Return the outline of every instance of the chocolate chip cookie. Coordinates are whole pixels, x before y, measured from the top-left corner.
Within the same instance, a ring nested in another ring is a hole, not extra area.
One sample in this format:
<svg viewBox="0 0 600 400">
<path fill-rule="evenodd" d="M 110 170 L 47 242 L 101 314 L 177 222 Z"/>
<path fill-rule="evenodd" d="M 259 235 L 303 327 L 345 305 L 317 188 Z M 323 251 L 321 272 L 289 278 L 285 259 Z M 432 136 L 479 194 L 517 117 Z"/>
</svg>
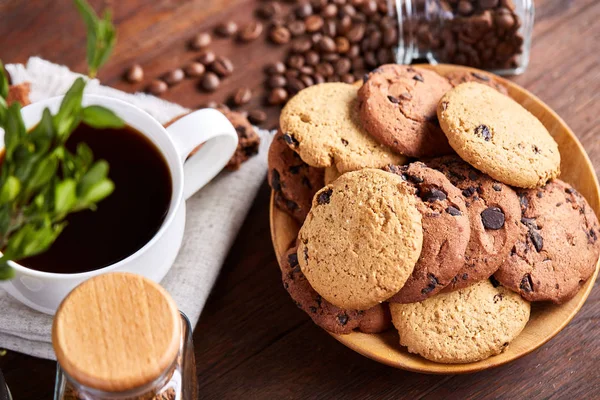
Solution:
<svg viewBox="0 0 600 400">
<path fill-rule="evenodd" d="M 325 83 L 312 86 L 301 91 L 290 100 L 281 112 L 280 121 L 281 129 L 288 144 L 308 164 L 315 167 L 324 167 L 335 166 L 340 173 L 368 168 L 380 168 L 390 163 L 402 164 L 404 157 L 394 153 L 388 148 L 380 144 L 365 131 L 358 116 L 357 87 L 343 83 Z"/>
<path fill-rule="evenodd" d="M 542 123 L 521 105 L 509 97 L 502 94 L 488 86 L 473 82 L 468 82 L 460 85 L 446 93 L 440 101 L 437 110 L 439 122 L 451 145 L 460 157 L 479 170 L 485 172 L 493 178 L 509 185 L 525 188 L 533 188 L 543 185 L 549 180 L 558 176 L 560 171 L 560 156 L 557 144 Z"/>
<path fill-rule="evenodd" d="M 392 64 L 379 67 L 365 77 L 365 81 L 358 93 L 360 101 L 360 115 L 368 132 L 383 144 L 404 155 L 414 157 L 436 156 L 453 153 L 448 141 L 440 128 L 436 113 L 436 107 L 441 97 L 452 88 L 448 80 L 432 71 L 409 66 Z"/>
<path fill-rule="evenodd" d="M 378 333 L 389 329 L 391 325 L 391 319 L 388 307 L 386 303 L 379 304 L 365 311 L 340 309 L 321 297 L 312 287 L 301 271 L 298 261 L 297 252 L 297 246 L 288 250 L 281 261 L 283 285 L 299 308 L 306 312 L 317 325 L 330 332 L 338 334 L 348 334 L 355 330 L 367 333 Z"/>
<path fill-rule="evenodd" d="M 453 280 L 443 291 L 450 291 L 466 287 L 475 282 L 489 278 L 507 258 L 518 237 L 520 214 L 519 201 L 515 192 L 509 187 L 476 170 L 456 156 L 448 156 L 427 161 L 427 165 L 442 172 L 450 181 L 454 185 L 462 191 L 470 222 L 470 239 L 465 254 L 465 263 Z"/>
<path fill-rule="evenodd" d="M 478 361 L 503 352 L 508 346 L 521 332 L 529 320 L 530 312 L 530 304 L 515 293 L 501 286 L 495 287 L 487 279 L 465 288 L 449 293 L 441 293 L 420 303 L 402 304 L 389 304 L 393 323 L 399 332 L 400 344 L 407 347 L 409 352 L 418 354 L 429 360 L 442 363 L 466 363 Z"/>
<path fill-rule="evenodd" d="M 495 89 L 504 95 L 508 95 L 508 91 L 506 87 L 502 84 L 498 82 L 496 78 L 491 74 L 482 72 L 454 71 L 456 72 L 451 72 L 444 75 L 448 80 L 454 88 L 462 83 L 471 82 L 477 82 L 491 87 Z"/>
<path fill-rule="evenodd" d="M 388 300 L 391 302 L 402 303 L 419 302 L 439 292 L 452 281 L 464 264 L 464 257 L 470 235 L 469 217 L 461 191 L 456 187 L 440 172 L 430 168 L 420 162 L 415 162 L 405 166 L 388 166 L 385 170 L 399 175 L 415 188 L 415 192 L 418 198 L 417 207 L 422 214 L 423 237 L 423 244 L 421 254 L 412 274 L 398 293 Z"/>
<path fill-rule="evenodd" d="M 416 206 L 417 200 L 411 187 L 399 176 L 380 170 L 367 169 L 346 173 L 316 193 L 311 209 L 299 233 L 299 245 L 298 252 L 301 269 L 313 288 L 325 299 L 340 308 L 366 310 L 388 299 L 398 292 L 412 273 L 421 252 L 423 237 L 421 215 Z"/>
<path fill-rule="evenodd" d="M 323 169 L 311 167 L 301 160 L 299 155 L 289 148 L 281 132 L 277 132 L 270 147 L 268 157 L 268 181 L 271 187 L 275 192 L 275 202 L 278 207 L 289 214 L 301 224 L 303 223 L 310 209 L 313 196 L 318 190 L 324 186 L 323 175 Z"/>
<path fill-rule="evenodd" d="M 583 197 L 573 188 L 561 180 L 553 180 L 541 188 L 518 191 L 521 208 L 520 235 L 507 260 L 494 275 L 501 284 L 520 294 L 529 301 L 550 301 L 560 304 L 572 298 L 595 271 L 600 249 L 598 220 L 592 209 Z"/>
<path fill-rule="evenodd" d="M 234 127 L 238 135 L 238 145 L 234 154 L 226 166 L 227 169 L 231 170 L 235 170 L 239 169 L 241 164 L 246 161 L 252 156 L 258 153 L 260 142 L 260 138 L 252 125 L 244 115 L 238 112 L 232 111 L 222 111 Z"/>
</svg>

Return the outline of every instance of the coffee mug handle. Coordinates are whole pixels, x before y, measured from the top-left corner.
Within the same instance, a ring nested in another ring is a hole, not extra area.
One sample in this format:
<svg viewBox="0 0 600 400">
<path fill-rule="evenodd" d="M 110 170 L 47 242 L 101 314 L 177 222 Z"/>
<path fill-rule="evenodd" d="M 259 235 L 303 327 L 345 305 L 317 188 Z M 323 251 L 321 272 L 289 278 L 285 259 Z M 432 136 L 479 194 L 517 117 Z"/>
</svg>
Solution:
<svg viewBox="0 0 600 400">
<path fill-rule="evenodd" d="M 166 129 L 174 140 L 184 171 L 184 188 L 183 195 L 186 200 L 216 176 L 224 167 L 235 152 L 238 142 L 238 136 L 233 126 L 223 114 L 213 109 L 203 109 L 191 113 L 170 124 Z M 201 143 L 202 145 L 193 155 L 189 156 Z"/>
</svg>

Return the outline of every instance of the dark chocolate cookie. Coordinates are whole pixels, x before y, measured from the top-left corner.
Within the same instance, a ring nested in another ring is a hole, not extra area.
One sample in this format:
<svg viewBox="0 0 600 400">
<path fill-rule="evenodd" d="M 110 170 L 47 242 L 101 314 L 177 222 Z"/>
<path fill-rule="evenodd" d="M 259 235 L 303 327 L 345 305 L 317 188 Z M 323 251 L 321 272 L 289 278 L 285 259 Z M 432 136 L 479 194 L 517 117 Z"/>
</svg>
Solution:
<svg viewBox="0 0 600 400">
<path fill-rule="evenodd" d="M 448 156 L 428 161 L 427 165 L 444 173 L 451 183 L 460 189 L 464 198 L 470 222 L 471 233 L 470 240 L 465 253 L 465 261 L 464 265 L 453 280 L 443 291 L 450 291 L 460 289 L 468 286 L 475 282 L 487 279 L 497 271 L 500 266 L 508 257 L 517 239 L 519 233 L 520 215 L 519 200 L 513 189 L 506 185 L 496 181 L 483 173 L 475 169 L 456 156 Z"/>
<path fill-rule="evenodd" d="M 453 87 L 455 87 L 462 83 L 469 82 L 476 82 L 484 84 L 491 87 L 495 89 L 501 93 L 508 95 L 508 91 L 506 87 L 497 81 L 497 80 L 492 74 L 481 72 L 456 71 L 444 75 L 448 80 Z"/>
<path fill-rule="evenodd" d="M 240 165 L 254 155 L 258 153 L 260 142 L 260 138 L 252 125 L 244 115 L 234 111 L 220 110 L 228 119 L 234 127 L 238 135 L 238 145 L 234 154 L 226 166 L 227 169 L 231 170 L 235 170 L 239 169 Z"/>
<path fill-rule="evenodd" d="M 333 305 L 319 295 L 312 287 L 303 274 L 298 263 L 296 246 L 287 251 L 281 261 L 283 285 L 299 308 L 306 312 L 317 325 L 330 332 L 338 334 L 348 334 L 355 330 L 367 333 L 377 333 L 385 331 L 391 327 L 391 317 L 387 303 L 379 304 L 365 311 L 355 310 L 344 310 Z"/>
<path fill-rule="evenodd" d="M 316 192 L 324 186 L 324 173 L 323 169 L 312 167 L 305 163 L 286 143 L 282 133 L 277 132 L 270 147 L 268 157 L 268 181 L 271 187 L 275 192 L 275 202 L 278 207 L 292 216 L 302 225 L 311 206 L 313 197 Z"/>
<path fill-rule="evenodd" d="M 559 180 L 553 180 L 541 188 L 518 191 L 521 207 L 520 235 L 507 260 L 494 275 L 501 284 L 516 292 L 529 301 L 551 301 L 559 304 L 571 299 L 594 272 L 600 251 L 599 231 L 598 220 L 592 209 L 583 197 L 569 185 Z"/>
<path fill-rule="evenodd" d="M 437 105 L 441 97 L 452 88 L 448 80 L 432 71 L 409 66 L 391 64 L 379 67 L 365 77 L 365 81 L 358 93 L 361 118 L 367 131 L 381 143 L 406 156 L 417 157 L 435 156 L 454 153 L 440 127 L 436 112 Z"/>
<path fill-rule="evenodd" d="M 421 199 L 416 205 L 422 215 L 423 235 L 422 251 L 412 274 L 398 293 L 388 300 L 395 303 L 407 303 L 420 302 L 437 293 L 450 283 L 464 264 L 464 256 L 470 236 L 469 218 L 463 197 L 460 190 L 456 187 L 440 172 L 428 167 L 420 162 L 415 162 L 406 166 L 389 166 L 384 169 L 399 175 L 415 187 L 417 196 Z"/>
</svg>

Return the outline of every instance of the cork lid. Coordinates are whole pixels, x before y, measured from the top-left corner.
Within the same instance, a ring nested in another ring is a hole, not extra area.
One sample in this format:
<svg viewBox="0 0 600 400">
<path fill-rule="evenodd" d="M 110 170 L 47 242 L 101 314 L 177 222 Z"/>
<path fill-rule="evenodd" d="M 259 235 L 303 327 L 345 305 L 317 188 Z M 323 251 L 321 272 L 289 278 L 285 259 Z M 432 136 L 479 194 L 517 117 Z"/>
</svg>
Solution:
<svg viewBox="0 0 600 400">
<path fill-rule="evenodd" d="M 174 362 L 179 350 L 181 330 L 181 319 L 175 302 L 163 288 L 149 279 L 130 273 L 110 273 L 95 277 L 78 286 L 64 299 L 55 316 L 52 334 L 53 345 L 58 361 L 65 372 L 76 381 L 85 386 L 108 392 L 126 391 L 148 384 L 155 380 Z"/>
</svg>

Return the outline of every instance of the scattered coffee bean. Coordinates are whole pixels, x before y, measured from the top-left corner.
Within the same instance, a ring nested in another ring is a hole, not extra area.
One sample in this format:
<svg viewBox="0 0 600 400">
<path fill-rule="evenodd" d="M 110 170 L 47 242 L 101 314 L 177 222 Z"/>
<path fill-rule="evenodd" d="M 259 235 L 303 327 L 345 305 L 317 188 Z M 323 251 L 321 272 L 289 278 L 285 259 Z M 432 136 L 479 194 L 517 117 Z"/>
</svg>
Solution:
<svg viewBox="0 0 600 400">
<path fill-rule="evenodd" d="M 313 9 L 310 3 L 302 3 L 296 8 L 295 13 L 298 17 L 303 19 L 308 17 L 308 16 L 312 15 L 313 11 Z"/>
<path fill-rule="evenodd" d="M 174 85 L 180 82 L 185 78 L 185 74 L 183 70 L 179 68 L 176 69 L 171 71 L 164 76 L 164 81 L 169 85 Z"/>
<path fill-rule="evenodd" d="M 306 31 L 311 33 L 319 31 L 323 26 L 324 25 L 324 21 L 322 17 L 318 15 L 310 15 L 304 22 L 305 28 L 306 26 Z"/>
<path fill-rule="evenodd" d="M 273 75 L 268 79 L 267 84 L 271 89 L 285 87 L 287 83 L 287 81 L 285 77 L 281 75 Z"/>
<path fill-rule="evenodd" d="M 503 228 L 505 221 L 505 216 L 501 209 L 497 207 L 489 207 L 481 212 L 481 218 L 483 226 L 487 229 L 497 230 Z"/>
<path fill-rule="evenodd" d="M 202 88 L 203 89 L 207 91 L 212 92 L 216 90 L 219 86 L 220 84 L 220 80 L 218 76 L 213 72 L 206 72 L 202 78 L 200 84 Z"/>
<path fill-rule="evenodd" d="M 335 4 L 329 3 L 331 4 L 328 4 L 323 8 L 321 12 L 321 16 L 324 18 L 332 18 L 336 16 L 338 12 L 338 9 L 336 4 Z"/>
<path fill-rule="evenodd" d="M 234 35 L 238 32 L 238 27 L 236 23 L 232 21 L 228 21 L 220 24 L 215 28 L 215 33 L 223 37 L 230 37 Z"/>
<path fill-rule="evenodd" d="M 286 70 L 285 64 L 282 62 L 274 62 L 276 63 L 269 64 L 265 69 L 266 73 L 270 75 L 281 74 L 283 74 Z"/>
<path fill-rule="evenodd" d="M 208 67 L 215 59 L 216 58 L 215 53 L 209 50 L 205 50 L 198 56 L 197 61 L 204 65 L 206 67 Z"/>
<path fill-rule="evenodd" d="M 286 28 L 282 26 L 279 26 L 272 28 L 269 34 L 270 39 L 275 43 L 278 44 L 285 44 L 289 42 L 291 37 L 290 31 Z"/>
<path fill-rule="evenodd" d="M 212 40 L 211 35 L 208 33 L 203 32 L 198 34 L 190 41 L 190 47 L 195 50 L 198 50 L 203 49 L 209 46 Z"/>
<path fill-rule="evenodd" d="M 252 97 L 252 93 L 250 89 L 246 87 L 240 87 L 235 93 L 233 97 L 233 103 L 238 106 L 246 104 L 250 101 Z"/>
<path fill-rule="evenodd" d="M 231 75 L 234 70 L 234 66 L 230 59 L 226 57 L 222 56 L 218 56 L 210 65 L 210 69 L 217 74 L 222 77 L 226 77 Z"/>
<path fill-rule="evenodd" d="M 297 20 L 290 22 L 287 26 L 292 36 L 296 37 L 299 36 L 303 35 L 306 31 L 306 27 L 303 21 Z"/>
<path fill-rule="evenodd" d="M 260 110 L 256 109 L 258 110 L 251 110 L 248 114 L 248 118 L 251 123 L 256 124 L 261 124 L 266 121 L 267 117 L 266 113 L 264 111 Z"/>
<path fill-rule="evenodd" d="M 160 95 L 166 92 L 168 88 L 168 85 L 163 81 L 158 79 L 154 79 L 149 85 L 147 89 L 149 92 L 155 95 Z"/>
<path fill-rule="evenodd" d="M 127 81 L 131 83 L 137 83 L 142 81 L 144 77 L 144 72 L 142 68 L 139 64 L 133 64 L 127 71 L 125 76 Z"/>
<path fill-rule="evenodd" d="M 305 60 L 303 56 L 298 54 L 294 54 L 289 57 L 287 63 L 288 67 L 292 68 L 293 69 L 297 69 L 301 68 L 304 64 Z"/>
<path fill-rule="evenodd" d="M 316 66 L 320 61 L 320 57 L 318 53 L 314 51 L 310 50 L 312 51 L 308 51 L 305 55 L 305 60 L 306 64 L 312 66 Z"/>
<path fill-rule="evenodd" d="M 260 4 L 256 11 L 257 15 L 262 18 L 266 19 L 270 19 L 280 14 L 281 14 L 282 10 L 281 5 L 275 1 L 270 1 L 272 2 L 268 2 Z"/>
<path fill-rule="evenodd" d="M 268 103 L 272 105 L 278 105 L 282 104 L 287 101 L 288 98 L 288 94 L 286 90 L 282 88 L 274 88 L 270 93 L 268 97 Z"/>
<path fill-rule="evenodd" d="M 326 53 L 331 53 L 335 51 L 336 49 L 336 45 L 335 41 L 331 37 L 325 36 L 323 37 L 322 37 L 318 44 L 320 51 Z"/>
<path fill-rule="evenodd" d="M 199 77 L 203 75 L 204 74 L 206 70 L 205 66 L 201 63 L 197 62 L 191 62 L 191 63 L 185 66 L 184 69 L 185 75 L 191 78 Z"/>
<path fill-rule="evenodd" d="M 239 39 L 244 42 L 249 42 L 254 40 L 258 38 L 262 34 L 263 30 L 263 23 L 256 21 L 252 21 L 243 27 L 239 34 Z"/>
<path fill-rule="evenodd" d="M 291 51 L 297 53 L 304 53 L 310 50 L 312 46 L 312 43 L 310 39 L 306 38 L 297 38 L 292 41 L 291 46 Z"/>
</svg>

